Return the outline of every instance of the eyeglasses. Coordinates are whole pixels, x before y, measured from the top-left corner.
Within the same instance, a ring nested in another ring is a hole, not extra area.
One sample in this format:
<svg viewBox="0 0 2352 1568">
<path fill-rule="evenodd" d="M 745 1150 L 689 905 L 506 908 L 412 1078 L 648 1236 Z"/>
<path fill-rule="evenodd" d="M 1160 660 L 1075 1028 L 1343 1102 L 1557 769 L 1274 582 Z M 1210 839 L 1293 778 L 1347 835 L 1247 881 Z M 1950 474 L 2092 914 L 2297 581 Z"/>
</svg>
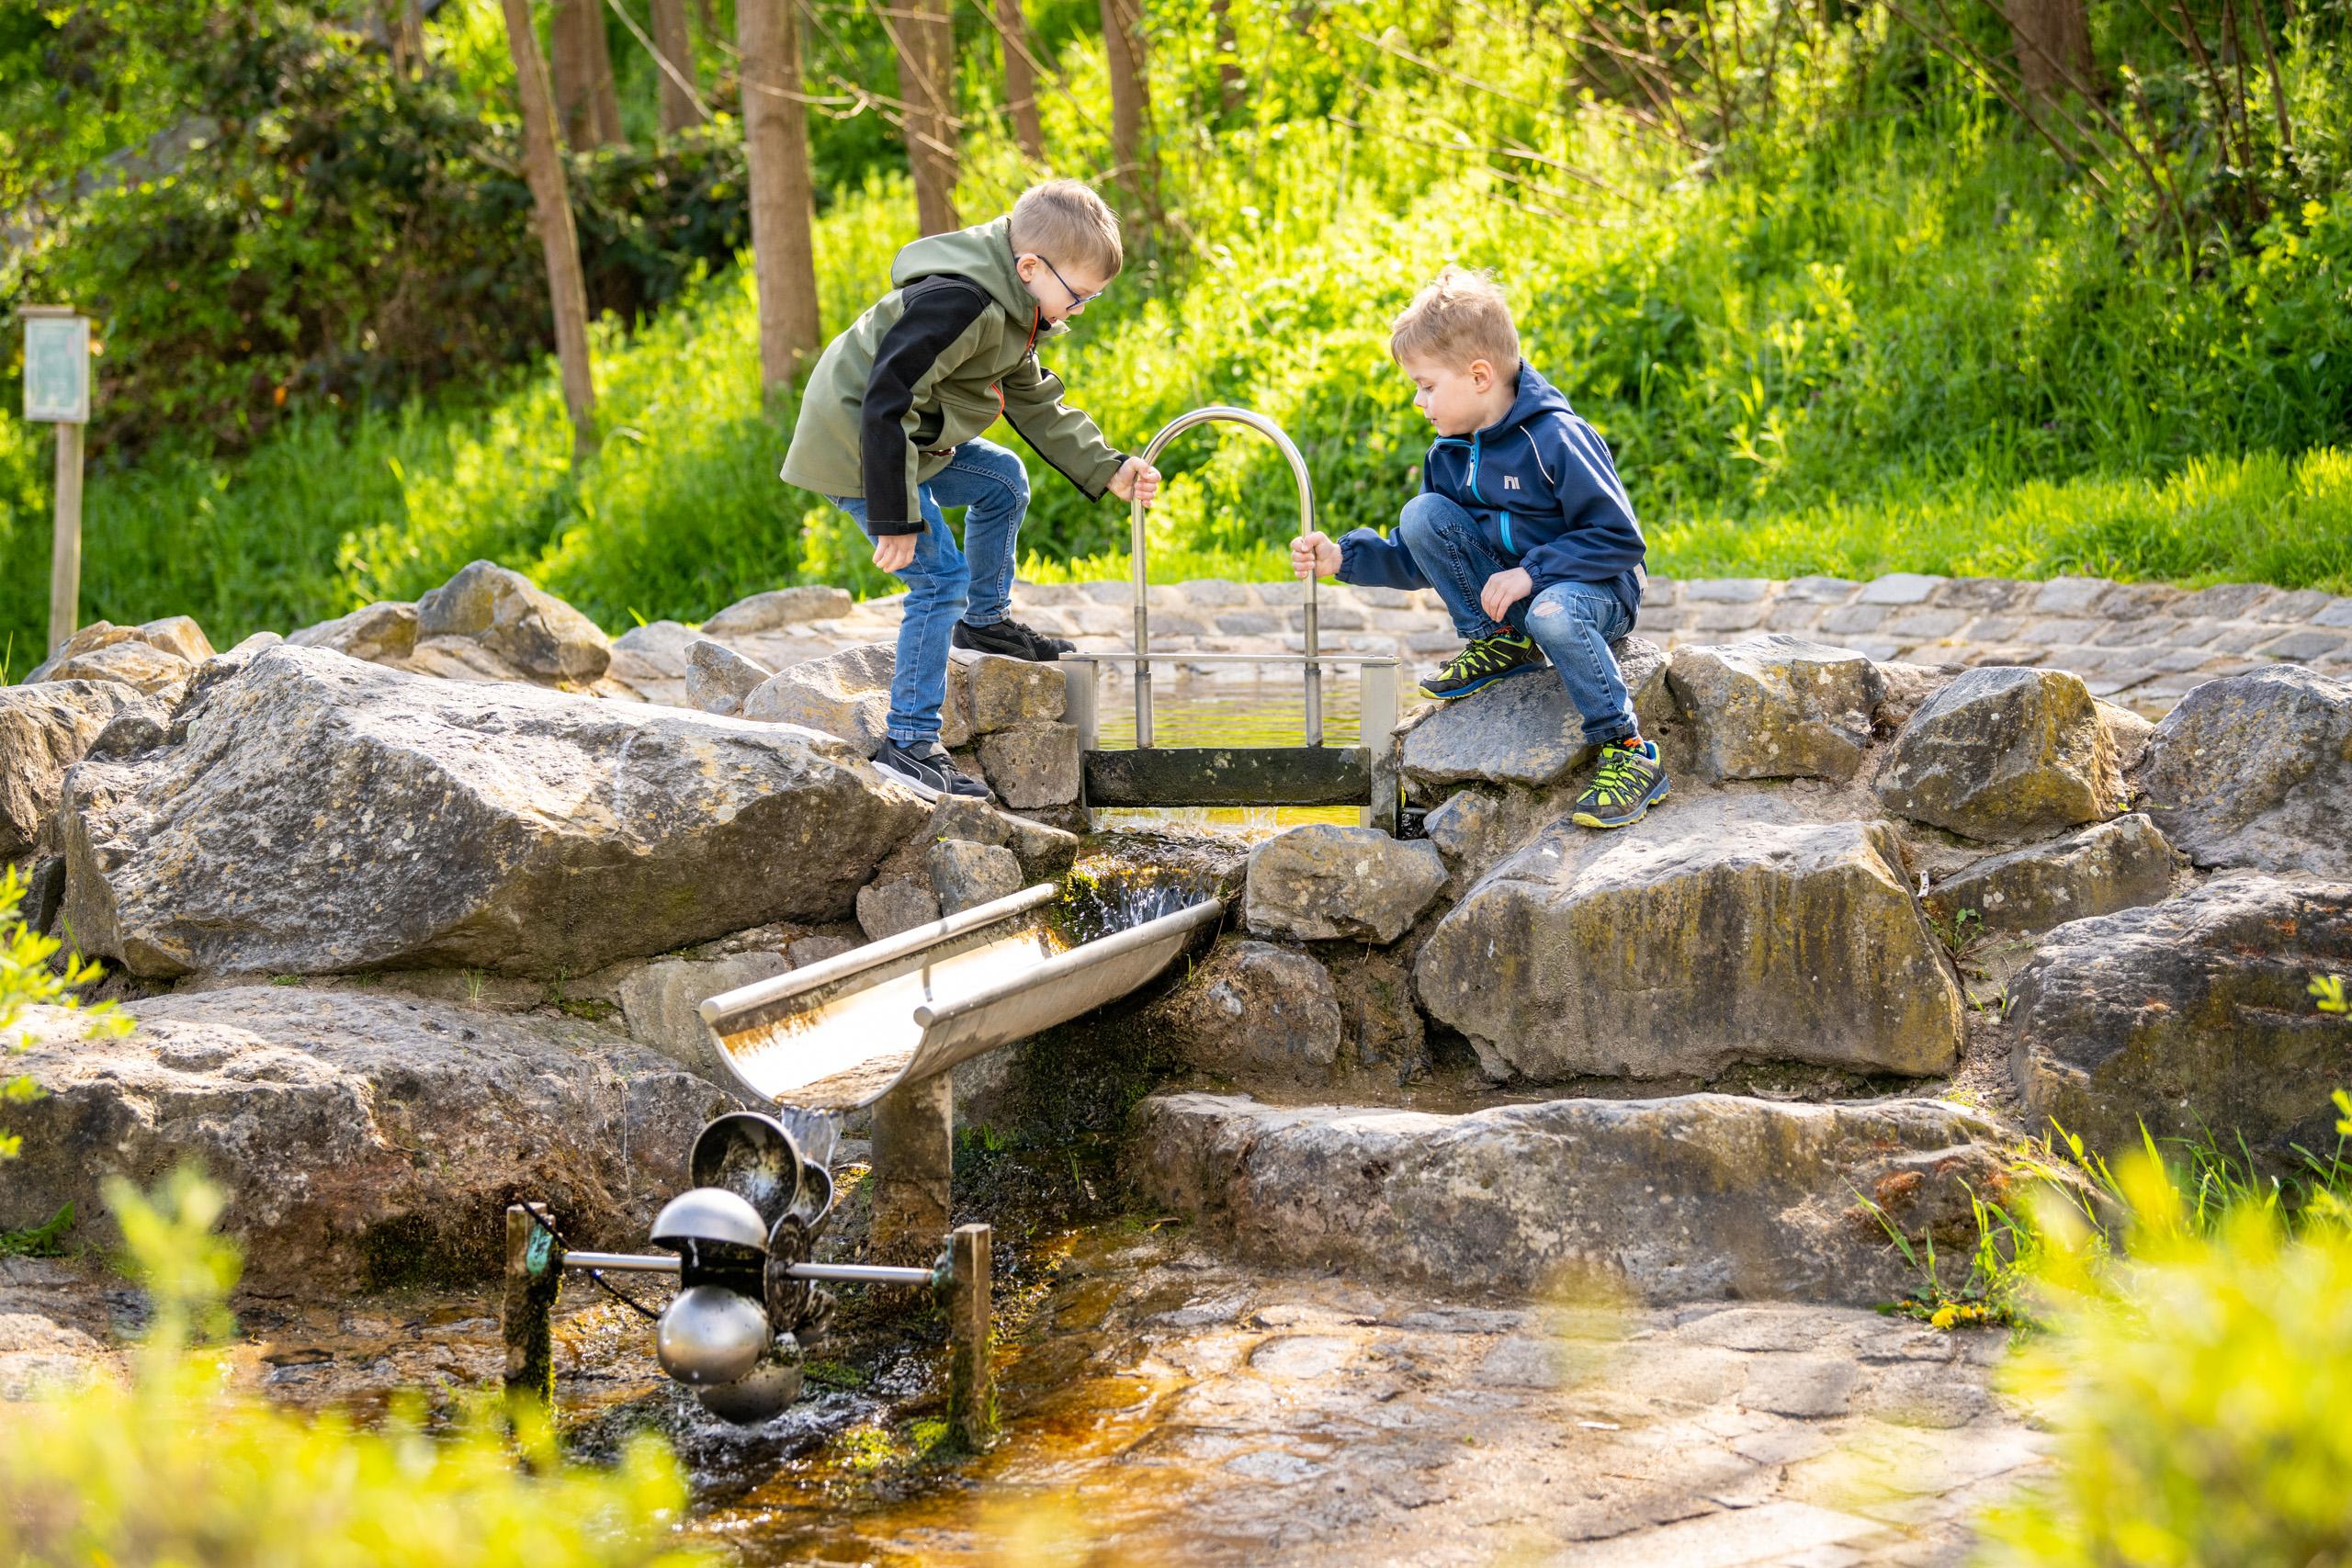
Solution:
<svg viewBox="0 0 2352 1568">
<path fill-rule="evenodd" d="M 1070 298 L 1070 310 L 1075 310 L 1102 297 L 1107 289 L 1100 289 L 1081 296 L 1071 287 L 1054 265 L 1049 259 L 1037 253 L 1023 253 L 1023 255 L 1035 259 L 1045 265 Z"/>
</svg>

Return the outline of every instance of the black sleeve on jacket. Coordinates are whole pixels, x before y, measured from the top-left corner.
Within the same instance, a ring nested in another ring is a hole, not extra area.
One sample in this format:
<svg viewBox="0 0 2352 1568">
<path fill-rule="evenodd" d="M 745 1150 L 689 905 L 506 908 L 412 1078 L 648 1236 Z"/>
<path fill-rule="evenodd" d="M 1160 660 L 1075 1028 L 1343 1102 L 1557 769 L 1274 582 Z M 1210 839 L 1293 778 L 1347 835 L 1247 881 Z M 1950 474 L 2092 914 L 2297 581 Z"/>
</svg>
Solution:
<svg viewBox="0 0 2352 1568">
<path fill-rule="evenodd" d="M 909 436 L 904 422 L 918 386 L 929 375 L 941 355 L 970 327 L 990 302 L 982 288 L 964 278 L 943 275 L 918 280 L 902 291 L 902 313 L 882 336 L 870 374 L 861 417 L 862 475 L 869 533 L 878 535 L 918 533 L 924 527 L 910 486 Z"/>
</svg>

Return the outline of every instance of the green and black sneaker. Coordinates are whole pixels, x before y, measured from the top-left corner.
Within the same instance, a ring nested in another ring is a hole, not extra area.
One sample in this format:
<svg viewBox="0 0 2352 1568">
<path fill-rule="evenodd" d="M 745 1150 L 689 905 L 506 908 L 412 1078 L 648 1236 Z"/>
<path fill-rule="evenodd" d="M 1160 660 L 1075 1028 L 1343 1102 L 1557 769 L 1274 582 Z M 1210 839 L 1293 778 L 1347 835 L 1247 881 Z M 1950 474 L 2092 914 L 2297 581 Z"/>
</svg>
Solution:
<svg viewBox="0 0 2352 1568">
<path fill-rule="evenodd" d="M 1593 777 L 1575 802 L 1573 819 L 1577 825 L 1596 829 L 1619 829 L 1638 821 L 1655 803 L 1668 795 L 1669 785 L 1654 742 L 1645 741 L 1634 745 L 1613 741 L 1602 746 Z"/>
<path fill-rule="evenodd" d="M 1544 666 L 1545 658 L 1531 638 L 1505 632 L 1475 638 L 1440 670 L 1420 682 L 1421 694 L 1442 701 L 1462 697 L 1500 679 Z"/>
</svg>

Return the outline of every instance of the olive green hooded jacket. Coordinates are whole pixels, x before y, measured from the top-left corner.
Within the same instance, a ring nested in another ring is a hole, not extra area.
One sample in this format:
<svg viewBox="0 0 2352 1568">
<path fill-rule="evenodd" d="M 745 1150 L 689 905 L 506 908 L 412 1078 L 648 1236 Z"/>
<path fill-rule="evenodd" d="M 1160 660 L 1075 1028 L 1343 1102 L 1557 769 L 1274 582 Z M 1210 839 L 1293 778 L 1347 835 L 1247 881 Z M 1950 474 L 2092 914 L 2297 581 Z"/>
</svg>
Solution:
<svg viewBox="0 0 2352 1568">
<path fill-rule="evenodd" d="M 1001 416 L 1046 461 L 1091 499 L 1100 499 L 1124 460 L 1086 414 L 1062 405 L 1062 382 L 1036 361 L 1036 344 L 1066 329 L 1046 322 L 1016 271 L 1008 217 L 984 225 L 920 240 L 900 251 L 892 267 L 893 289 L 828 345 L 811 376 L 780 476 L 786 482 L 833 498 L 865 498 L 868 531 L 876 536 L 922 532 L 916 488 L 944 468 L 956 446 L 984 433 Z"/>
</svg>

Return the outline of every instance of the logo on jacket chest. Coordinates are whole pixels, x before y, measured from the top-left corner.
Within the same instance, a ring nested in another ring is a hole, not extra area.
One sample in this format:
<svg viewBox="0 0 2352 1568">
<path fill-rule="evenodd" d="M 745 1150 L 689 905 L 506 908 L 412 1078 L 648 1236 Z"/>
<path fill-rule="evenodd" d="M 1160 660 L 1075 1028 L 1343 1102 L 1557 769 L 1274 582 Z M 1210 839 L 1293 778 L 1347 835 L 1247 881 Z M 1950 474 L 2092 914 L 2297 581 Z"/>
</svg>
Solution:
<svg viewBox="0 0 2352 1568">
<path fill-rule="evenodd" d="M 1518 491 L 1521 489 L 1519 479 L 1514 476 L 1505 475 L 1502 479 L 1502 488 L 1507 491 Z"/>
</svg>

